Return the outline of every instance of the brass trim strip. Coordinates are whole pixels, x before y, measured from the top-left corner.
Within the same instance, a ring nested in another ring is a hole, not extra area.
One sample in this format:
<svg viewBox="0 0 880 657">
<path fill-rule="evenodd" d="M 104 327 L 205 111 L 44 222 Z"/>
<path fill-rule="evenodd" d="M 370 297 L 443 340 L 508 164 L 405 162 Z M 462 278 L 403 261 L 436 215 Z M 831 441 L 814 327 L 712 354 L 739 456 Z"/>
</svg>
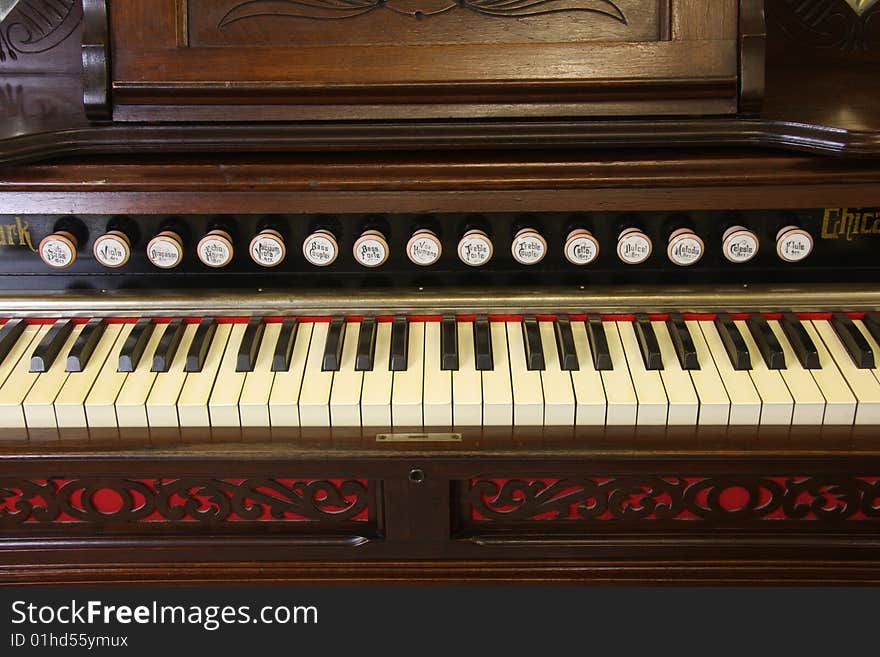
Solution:
<svg viewBox="0 0 880 657">
<path fill-rule="evenodd" d="M 441 442 L 462 442 L 462 433 L 442 432 L 424 432 L 422 433 L 380 433 L 376 435 L 376 442 L 416 442 L 420 443 Z"/>
<path fill-rule="evenodd" d="M 23 316 L 57 315 L 86 316 L 236 315 L 358 315 L 476 313 L 518 313 L 541 314 L 597 312 L 607 313 L 680 311 L 689 312 L 791 310 L 795 311 L 864 310 L 880 308 L 880 290 L 879 286 L 835 284 L 777 286 L 763 285 L 654 287 L 650 286 L 456 289 L 428 290 L 314 290 L 292 291 L 263 290 L 173 291 L 160 290 L 9 292 L 0 293 L 0 315 Z"/>
</svg>

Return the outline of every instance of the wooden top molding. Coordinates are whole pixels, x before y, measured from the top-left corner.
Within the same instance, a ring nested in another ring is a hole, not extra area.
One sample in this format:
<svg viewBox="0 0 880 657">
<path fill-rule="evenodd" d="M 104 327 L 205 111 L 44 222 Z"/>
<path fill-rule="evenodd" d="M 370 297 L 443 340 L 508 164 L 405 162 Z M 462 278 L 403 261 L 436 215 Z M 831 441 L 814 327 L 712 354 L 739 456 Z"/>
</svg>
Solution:
<svg viewBox="0 0 880 657">
<path fill-rule="evenodd" d="M 245 213 L 323 212 L 330 208 L 337 212 L 580 211 L 751 209 L 880 205 L 880 170 L 875 163 L 853 158 L 830 158 L 752 150 L 722 152 L 651 150 L 634 151 L 622 158 L 619 149 L 603 151 L 515 151 L 432 153 L 430 159 L 417 153 L 313 153 L 152 157 L 148 159 L 119 156 L 70 160 L 0 169 L 0 211 L 10 213 L 163 213 L 223 212 Z"/>
</svg>

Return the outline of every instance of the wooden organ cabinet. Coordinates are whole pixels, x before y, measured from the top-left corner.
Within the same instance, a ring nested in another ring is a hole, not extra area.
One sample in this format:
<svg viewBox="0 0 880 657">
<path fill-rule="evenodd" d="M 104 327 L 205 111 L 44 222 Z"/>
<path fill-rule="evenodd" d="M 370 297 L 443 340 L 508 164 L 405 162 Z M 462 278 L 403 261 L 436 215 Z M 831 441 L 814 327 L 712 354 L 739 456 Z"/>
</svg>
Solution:
<svg viewBox="0 0 880 657">
<path fill-rule="evenodd" d="M 23 583 L 429 581 L 873 583 L 880 581 L 880 131 L 880 2 L 859 0 L 0 0 L 0 468 L 0 581 Z"/>
</svg>

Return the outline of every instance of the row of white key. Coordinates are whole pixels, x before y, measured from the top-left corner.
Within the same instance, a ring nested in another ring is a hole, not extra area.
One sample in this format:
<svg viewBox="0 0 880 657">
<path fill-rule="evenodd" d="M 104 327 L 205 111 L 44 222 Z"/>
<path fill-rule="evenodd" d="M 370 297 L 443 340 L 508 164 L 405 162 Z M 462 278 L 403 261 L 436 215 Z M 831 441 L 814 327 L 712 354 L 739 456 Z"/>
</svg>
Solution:
<svg viewBox="0 0 880 657">
<path fill-rule="evenodd" d="M 858 369 L 828 321 L 813 320 L 802 323 L 818 349 L 821 369 L 807 370 L 801 366 L 777 321 L 768 322 L 786 353 L 786 369 L 768 370 L 744 322 L 737 323 L 752 355 L 752 370 L 734 370 L 713 322 L 687 321 L 702 369 L 681 369 L 665 322 L 652 322 L 663 357 L 662 370 L 646 370 L 632 322 L 604 322 L 613 370 L 595 371 L 584 322 L 572 322 L 571 327 L 580 367 L 576 370 L 562 370 L 551 322 L 539 322 L 546 369 L 528 370 L 520 322 L 491 322 L 494 370 L 476 371 L 472 324 L 458 323 L 459 368 L 453 371 L 440 369 L 440 323 L 412 322 L 409 330 L 407 370 L 391 372 L 385 365 L 390 352 L 391 324 L 376 325 L 375 369 L 363 372 L 354 370 L 359 322 L 346 323 L 340 370 L 323 372 L 321 366 L 329 324 L 302 322 L 298 328 L 288 371 L 272 372 L 271 361 L 281 324 L 268 323 L 252 372 L 236 372 L 236 356 L 246 325 L 219 324 L 201 372 L 184 372 L 184 361 L 198 325 L 187 325 L 168 372 L 151 372 L 151 363 L 163 331 L 154 331 L 134 372 L 117 372 L 118 356 L 133 324 L 109 324 L 82 372 L 65 372 L 64 358 L 58 358 L 45 373 L 29 372 L 29 355 L 51 327 L 29 325 L 0 366 L 0 427 L 216 427 L 359 426 L 394 427 L 630 425 L 839 425 L 880 423 L 880 369 Z M 78 324 L 69 335 L 61 353 L 69 351 L 83 327 Z M 860 321 L 854 322 L 878 355 L 880 348 Z"/>
</svg>

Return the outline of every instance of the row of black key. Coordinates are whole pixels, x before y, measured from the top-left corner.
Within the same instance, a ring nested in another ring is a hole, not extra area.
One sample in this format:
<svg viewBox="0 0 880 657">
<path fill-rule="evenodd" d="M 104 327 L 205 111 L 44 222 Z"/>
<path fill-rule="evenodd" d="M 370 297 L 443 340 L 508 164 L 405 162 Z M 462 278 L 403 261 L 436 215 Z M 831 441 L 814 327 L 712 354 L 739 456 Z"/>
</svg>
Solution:
<svg viewBox="0 0 880 657">
<path fill-rule="evenodd" d="M 761 315 L 752 315 L 747 321 L 747 325 L 768 367 L 779 370 L 785 367 L 784 353 L 767 321 Z M 700 369 L 697 353 L 689 329 L 680 315 L 672 313 L 666 323 L 681 366 L 685 370 Z M 716 322 L 735 369 L 751 369 L 751 356 L 737 327 L 727 314 L 720 314 Z M 638 314 L 634 323 L 642 356 L 647 370 L 663 369 L 662 355 L 652 322 L 646 314 Z M 793 314 L 785 314 L 782 325 L 804 367 L 818 368 L 818 354 L 807 332 Z M 528 316 L 521 320 L 527 369 L 539 371 L 547 368 L 537 317 Z M 598 318 L 590 318 L 586 323 L 594 368 L 600 371 L 614 369 L 603 322 Z M 495 366 L 489 322 L 486 316 L 478 316 L 473 323 L 475 366 L 478 371 L 490 370 Z M 560 317 L 554 323 L 557 350 L 561 369 L 570 371 L 578 370 L 580 366 L 569 319 Z M 404 371 L 407 366 L 408 340 L 408 320 L 398 316 L 392 324 L 389 367 L 390 371 Z M 442 319 L 440 364 L 442 370 L 457 370 L 459 365 L 457 324 L 454 317 Z M 334 319 L 329 327 L 323 362 L 323 371 L 336 371 L 340 368 L 344 323 L 343 319 Z M 361 324 L 355 369 L 372 370 L 375 341 L 375 321 L 370 319 Z"/>
<path fill-rule="evenodd" d="M 829 321 L 858 368 L 872 368 L 876 365 L 869 342 L 845 313 L 834 313 Z M 768 369 L 786 368 L 785 353 L 766 319 L 761 314 L 751 314 L 745 323 Z M 783 313 L 779 324 L 804 369 L 820 368 L 819 354 L 809 334 L 794 313 Z M 60 320 L 53 325 L 34 350 L 31 359 L 31 371 L 45 372 L 58 357 L 74 326 L 73 320 Z M 752 369 L 752 356 L 738 326 L 727 313 L 719 313 L 714 322 L 732 364 L 736 370 Z M 67 356 L 67 372 L 83 371 L 106 328 L 106 320 L 94 318 L 85 325 Z M 141 359 L 153 332 L 159 326 L 147 317 L 138 320 L 126 340 L 120 354 L 118 368 L 122 372 L 133 372 Z M 686 370 L 699 369 L 700 365 L 689 329 L 680 315 L 671 313 L 666 323 L 681 367 Z M 152 372 L 168 372 L 186 327 L 184 320 L 177 317 L 167 324 L 153 356 Z M 659 370 L 663 368 L 661 351 L 652 322 L 646 314 L 637 314 L 634 325 L 646 370 Z M 215 318 L 202 318 L 186 355 L 185 372 L 198 372 L 203 368 L 217 325 Z M 253 370 L 266 325 L 261 318 L 252 318 L 245 329 L 237 356 L 237 370 L 241 372 Z M 479 315 L 473 323 L 475 366 L 478 371 L 493 370 L 494 360 L 489 319 Z M 590 318 L 585 322 L 594 366 L 598 371 L 614 369 L 603 324 L 600 318 Z M 538 322 L 534 316 L 527 316 L 522 322 L 527 367 L 531 370 L 545 370 L 546 364 Z M 374 366 L 377 323 L 373 317 L 360 322 L 355 367 L 357 371 L 371 371 Z M 389 367 L 390 371 L 404 371 L 407 367 L 409 324 L 405 317 L 397 317 L 392 322 Z M 554 324 L 559 361 L 563 370 L 578 370 L 580 366 L 569 319 L 559 317 Z M 322 364 L 323 371 L 337 371 L 341 364 L 345 319 L 333 318 L 328 328 Z M 296 319 L 288 318 L 283 321 L 273 356 L 272 371 L 286 371 L 289 367 L 298 324 Z M 457 370 L 459 366 L 457 321 L 453 316 L 441 321 L 441 369 Z M 5 358 L 26 327 L 25 320 L 13 319 L 0 326 L 0 363 Z M 863 323 L 874 339 L 880 341 L 880 313 L 870 312 L 865 315 Z"/>
</svg>

